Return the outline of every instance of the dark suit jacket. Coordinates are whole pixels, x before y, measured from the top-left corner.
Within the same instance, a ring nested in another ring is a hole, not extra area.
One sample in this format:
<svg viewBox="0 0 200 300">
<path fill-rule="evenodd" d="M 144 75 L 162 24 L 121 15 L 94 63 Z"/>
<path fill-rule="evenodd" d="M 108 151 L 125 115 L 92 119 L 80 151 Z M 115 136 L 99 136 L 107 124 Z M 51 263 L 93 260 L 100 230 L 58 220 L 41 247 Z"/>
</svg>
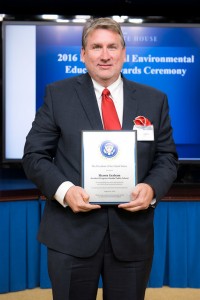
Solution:
<svg viewBox="0 0 200 300">
<path fill-rule="evenodd" d="M 28 178 L 33 181 L 47 198 L 38 236 L 39 241 L 51 248 L 59 251 L 81 257 L 87 257 L 93 255 L 98 249 L 108 227 L 114 252 L 119 259 L 126 260 L 146 259 L 153 254 L 153 223 L 154 209 L 150 207 L 146 210 L 133 213 L 120 209 L 115 206 L 110 206 L 85 213 L 73 213 L 69 207 L 63 208 L 53 197 L 57 189 L 62 182 L 68 180 L 77 185 L 81 185 L 81 130 L 103 130 L 102 123 L 91 79 L 88 74 L 78 76 L 47 85 L 44 105 L 38 111 L 26 141 L 23 160 L 23 166 Z M 153 88 L 133 82 L 123 78 L 124 86 L 124 93 L 123 130 L 133 130 L 133 120 L 139 115 L 147 117 L 154 126 L 155 141 L 138 141 L 138 182 L 146 182 L 153 187 L 158 201 L 166 194 L 176 177 L 177 171 L 177 159 L 168 112 L 168 102 L 165 94 Z"/>
</svg>

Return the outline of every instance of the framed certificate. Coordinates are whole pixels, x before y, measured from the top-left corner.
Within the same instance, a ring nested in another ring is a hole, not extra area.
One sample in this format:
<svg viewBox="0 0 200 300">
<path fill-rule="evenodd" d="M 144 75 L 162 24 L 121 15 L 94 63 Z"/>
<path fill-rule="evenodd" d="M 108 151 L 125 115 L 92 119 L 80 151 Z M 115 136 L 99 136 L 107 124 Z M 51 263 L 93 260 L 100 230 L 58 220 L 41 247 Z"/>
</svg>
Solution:
<svg viewBox="0 0 200 300">
<path fill-rule="evenodd" d="M 82 131 L 82 186 L 90 196 L 90 203 L 107 204 L 116 204 L 128 202 L 130 201 L 131 193 L 137 182 L 137 133 L 135 130 L 127 131 L 103 131 Z"/>
</svg>

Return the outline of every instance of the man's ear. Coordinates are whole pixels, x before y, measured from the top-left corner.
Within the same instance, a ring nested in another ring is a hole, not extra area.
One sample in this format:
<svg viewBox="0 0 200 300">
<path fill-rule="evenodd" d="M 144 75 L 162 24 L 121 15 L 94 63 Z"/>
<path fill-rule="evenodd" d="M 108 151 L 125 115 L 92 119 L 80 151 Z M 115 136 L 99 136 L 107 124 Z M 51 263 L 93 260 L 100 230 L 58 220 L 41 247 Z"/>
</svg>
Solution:
<svg viewBox="0 0 200 300">
<path fill-rule="evenodd" d="M 84 58 L 85 54 L 85 51 L 82 47 L 81 49 L 81 60 L 84 64 L 85 60 Z"/>
</svg>

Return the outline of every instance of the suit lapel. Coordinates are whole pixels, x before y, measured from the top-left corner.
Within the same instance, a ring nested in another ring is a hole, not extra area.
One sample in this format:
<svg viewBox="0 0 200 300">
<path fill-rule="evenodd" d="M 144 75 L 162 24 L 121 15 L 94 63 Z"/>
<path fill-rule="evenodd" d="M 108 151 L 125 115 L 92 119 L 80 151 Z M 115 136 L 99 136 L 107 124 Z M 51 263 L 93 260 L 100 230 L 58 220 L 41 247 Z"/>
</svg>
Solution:
<svg viewBox="0 0 200 300">
<path fill-rule="evenodd" d="M 103 127 L 99 110 L 96 97 L 93 86 L 92 81 L 89 75 L 87 74 L 86 74 L 78 78 L 77 82 L 77 86 L 76 90 L 82 106 L 86 114 L 93 130 L 103 130 Z"/>
<path fill-rule="evenodd" d="M 133 83 L 131 81 L 131 85 L 126 79 L 123 79 L 124 98 L 124 103 L 123 120 L 122 129 L 127 130 L 132 130 L 134 125 L 133 121 L 137 115 L 138 103 L 136 97 L 136 90 L 134 87 Z"/>
</svg>

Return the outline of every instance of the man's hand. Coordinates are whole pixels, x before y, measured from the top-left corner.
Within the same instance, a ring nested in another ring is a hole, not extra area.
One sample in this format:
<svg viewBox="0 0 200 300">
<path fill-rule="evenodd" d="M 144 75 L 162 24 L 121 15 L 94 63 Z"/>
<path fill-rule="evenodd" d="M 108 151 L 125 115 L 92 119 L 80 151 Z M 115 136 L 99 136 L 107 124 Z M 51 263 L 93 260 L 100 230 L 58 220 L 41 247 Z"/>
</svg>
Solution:
<svg viewBox="0 0 200 300">
<path fill-rule="evenodd" d="M 154 192 L 153 188 L 149 185 L 145 183 L 140 183 L 136 185 L 132 193 L 131 194 L 131 201 L 128 203 L 119 204 L 118 207 L 133 212 L 147 209 L 151 203 L 151 202 L 154 197 Z"/>
<path fill-rule="evenodd" d="M 65 196 L 64 202 L 72 209 L 74 213 L 83 212 L 87 212 L 94 209 L 98 209 L 102 207 L 100 205 L 90 204 L 89 201 L 89 196 L 82 187 L 78 186 L 73 186 L 71 187 L 70 187 Z"/>
</svg>

